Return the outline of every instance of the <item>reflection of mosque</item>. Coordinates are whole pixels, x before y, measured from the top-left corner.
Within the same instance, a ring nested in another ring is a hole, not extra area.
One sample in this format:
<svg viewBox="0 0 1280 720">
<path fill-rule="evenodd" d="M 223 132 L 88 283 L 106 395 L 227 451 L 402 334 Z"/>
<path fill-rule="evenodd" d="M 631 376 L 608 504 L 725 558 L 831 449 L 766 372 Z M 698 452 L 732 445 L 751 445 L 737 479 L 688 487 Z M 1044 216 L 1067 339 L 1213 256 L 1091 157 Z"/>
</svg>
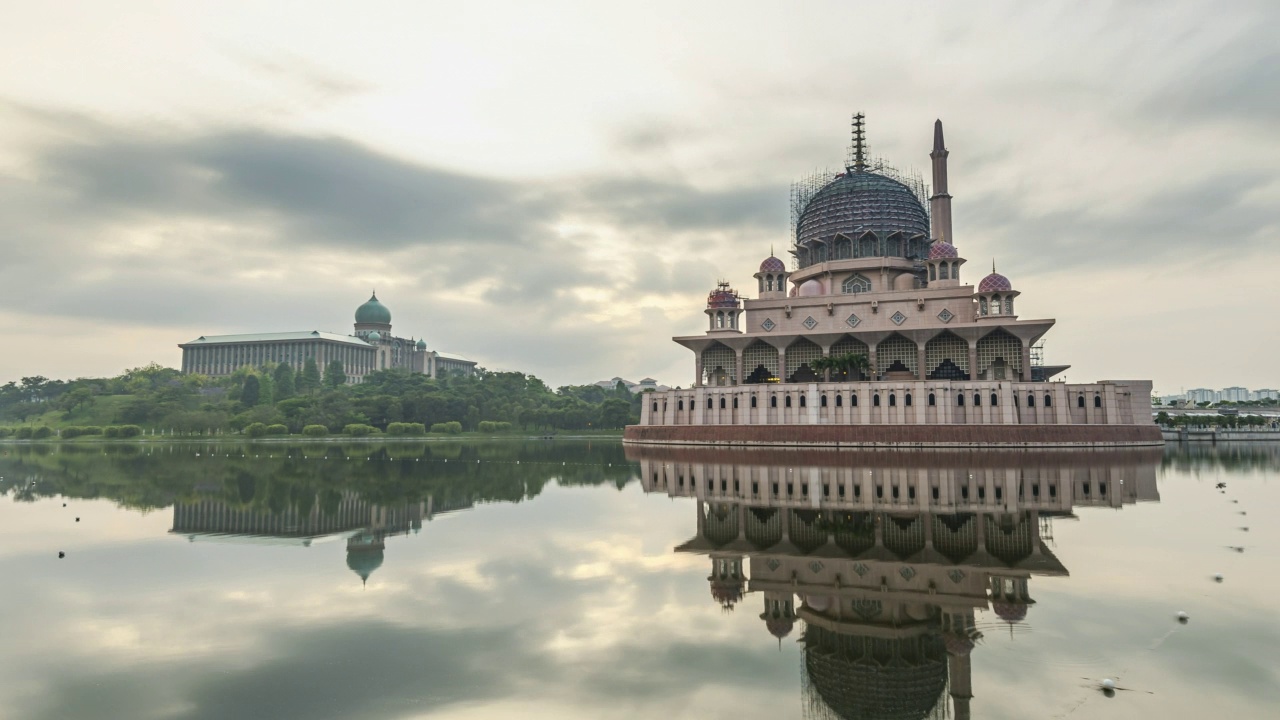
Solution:
<svg viewBox="0 0 1280 720">
<path fill-rule="evenodd" d="M 304 546 L 335 540 L 345 540 L 347 548 L 347 566 L 365 582 L 381 566 L 386 537 L 420 532 L 424 521 L 429 521 L 441 513 L 472 508 L 471 502 L 439 502 L 432 495 L 421 501 L 381 505 L 364 500 L 353 492 L 344 492 L 335 508 L 321 509 L 319 499 L 308 512 L 292 507 L 277 512 L 254 506 L 239 506 L 219 500 L 204 500 L 186 503 L 175 503 L 172 533 L 187 536 L 190 541 L 206 540 L 268 544 L 294 544 Z"/>
<path fill-rule="evenodd" d="M 1162 451 L 1070 452 L 996 454 L 684 449 L 654 447 L 629 450 L 629 458 L 640 461 L 645 490 L 696 499 L 697 534 L 675 550 L 709 555 L 711 594 L 729 610 L 748 593 L 760 592 L 765 628 L 781 641 L 800 619 L 806 717 L 885 720 L 935 718 L 951 716 L 970 718 L 970 653 L 981 636 L 977 615 L 989 610 L 1010 625 L 1025 621 L 1030 604 L 1029 580 L 1034 575 L 1063 576 L 1069 574 L 1045 541 L 1052 538 L 1052 517 L 1072 517 L 1076 505 L 1118 507 L 1131 502 L 1158 500 L 1155 478 Z"/>
</svg>

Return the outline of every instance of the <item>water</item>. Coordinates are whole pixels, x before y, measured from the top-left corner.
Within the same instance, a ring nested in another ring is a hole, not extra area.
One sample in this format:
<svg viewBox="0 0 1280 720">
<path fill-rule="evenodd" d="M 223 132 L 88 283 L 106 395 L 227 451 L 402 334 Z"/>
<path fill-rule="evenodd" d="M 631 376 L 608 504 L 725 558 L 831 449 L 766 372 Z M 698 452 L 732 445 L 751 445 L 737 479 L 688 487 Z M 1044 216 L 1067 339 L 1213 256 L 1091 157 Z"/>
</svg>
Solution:
<svg viewBox="0 0 1280 720">
<path fill-rule="evenodd" d="M 1080 453 L 969 453 L 626 450 L 618 443 L 555 440 L 482 443 L 260 445 L 0 446 L 0 716 L 6 720 L 326 718 L 958 718 L 1274 717 L 1280 698 L 1279 540 L 1271 517 L 1279 504 L 1280 448 L 1256 446 Z M 1099 688 L 1108 676 L 1122 689 L 1109 698 Z"/>
</svg>

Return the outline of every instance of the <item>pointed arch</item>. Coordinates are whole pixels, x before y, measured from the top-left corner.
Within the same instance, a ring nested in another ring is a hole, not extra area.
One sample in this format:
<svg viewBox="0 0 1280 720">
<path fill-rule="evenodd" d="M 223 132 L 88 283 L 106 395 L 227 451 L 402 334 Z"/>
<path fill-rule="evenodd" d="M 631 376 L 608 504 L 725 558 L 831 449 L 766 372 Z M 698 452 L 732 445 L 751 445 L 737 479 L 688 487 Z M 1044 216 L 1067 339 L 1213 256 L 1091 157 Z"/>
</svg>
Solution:
<svg viewBox="0 0 1280 720">
<path fill-rule="evenodd" d="M 1022 342 L 1002 328 L 997 329 L 980 339 L 977 344 L 977 358 L 978 366 L 975 378 L 982 380 L 1015 380 L 1021 378 L 1022 368 Z"/>
<path fill-rule="evenodd" d="M 842 233 L 837 233 L 834 239 L 834 259 L 848 259 L 853 257 L 853 242 L 851 238 Z"/>
<path fill-rule="evenodd" d="M 857 238 L 855 245 L 855 257 L 874 257 L 879 256 L 879 238 L 874 232 L 868 231 Z"/>
<path fill-rule="evenodd" d="M 883 379 L 893 373 L 910 373 L 912 378 L 918 377 L 918 353 L 916 344 L 899 333 L 894 333 L 877 344 L 876 350 L 877 362 L 877 372 Z"/>
<path fill-rule="evenodd" d="M 701 352 L 703 376 L 702 380 L 703 384 L 713 386 L 721 386 L 737 384 L 736 369 L 736 356 L 733 350 L 721 343 L 715 342 Z"/>
<path fill-rule="evenodd" d="M 757 340 L 747 347 L 744 352 L 744 382 L 751 384 L 778 382 L 779 358 L 777 349 L 762 341 Z"/>
<path fill-rule="evenodd" d="M 894 232 L 889 234 L 885 241 L 884 255 L 890 257 L 905 257 L 906 252 L 905 243 L 905 235 L 901 232 Z"/>
<path fill-rule="evenodd" d="M 969 347 L 966 341 L 950 331 L 945 331 L 926 342 L 926 378 L 942 380 L 969 380 Z"/>
<path fill-rule="evenodd" d="M 812 362 L 823 355 L 821 348 L 806 338 L 798 338 L 786 349 L 788 382 L 817 382 L 822 379 L 811 367 Z"/>
<path fill-rule="evenodd" d="M 842 293 L 848 294 L 871 292 L 872 288 L 872 283 L 868 278 L 860 273 L 855 273 L 843 281 L 841 287 Z"/>
<path fill-rule="evenodd" d="M 836 357 L 854 354 L 869 358 L 869 349 L 865 342 L 846 335 L 840 340 L 833 344 L 830 350 L 830 356 Z M 867 379 L 866 373 L 859 369 L 854 369 L 847 372 L 843 370 L 832 370 L 831 377 L 833 381 L 858 381 Z"/>
</svg>

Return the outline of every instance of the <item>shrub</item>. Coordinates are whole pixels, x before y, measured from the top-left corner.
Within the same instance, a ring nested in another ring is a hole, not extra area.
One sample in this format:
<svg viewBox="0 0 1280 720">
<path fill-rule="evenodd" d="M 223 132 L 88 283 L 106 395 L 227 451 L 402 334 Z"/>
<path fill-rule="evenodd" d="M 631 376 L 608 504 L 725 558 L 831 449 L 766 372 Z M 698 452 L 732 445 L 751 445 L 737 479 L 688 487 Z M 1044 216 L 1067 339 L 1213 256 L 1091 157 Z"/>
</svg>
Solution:
<svg viewBox="0 0 1280 720">
<path fill-rule="evenodd" d="M 283 424 L 272 424 L 267 426 L 266 427 L 266 435 L 278 436 L 279 435 L 289 435 L 289 430 L 287 426 Z"/>
<path fill-rule="evenodd" d="M 61 436 L 64 439 L 71 439 L 77 437 L 84 436 L 103 435 L 103 429 L 99 426 L 72 426 L 62 429 Z"/>
<path fill-rule="evenodd" d="M 439 434 L 460 434 L 462 431 L 462 426 L 460 422 L 456 421 L 449 421 L 451 422 L 436 423 L 431 426 L 431 432 Z"/>
<path fill-rule="evenodd" d="M 267 434 L 267 425 L 260 422 L 255 422 L 244 427 L 242 431 L 246 436 L 253 438 L 261 437 Z"/>
<path fill-rule="evenodd" d="M 13 435 L 14 431 L 12 428 L 6 427 L 0 427 L 0 438 L 4 438 Z"/>
<path fill-rule="evenodd" d="M 52 428 L 45 426 L 41 426 L 33 429 L 32 435 L 32 439 L 46 439 L 53 436 L 54 432 Z"/>
<path fill-rule="evenodd" d="M 328 435 L 329 431 L 326 426 L 317 424 L 303 426 L 302 435 L 310 437 L 319 437 Z"/>
<path fill-rule="evenodd" d="M 388 424 L 386 431 L 388 435 L 397 436 L 422 436 L 426 434 L 426 428 L 424 424 L 420 423 L 408 423 L 394 422 Z"/>
<path fill-rule="evenodd" d="M 366 424 L 354 423 L 344 426 L 343 433 L 349 436 L 358 437 L 371 435 L 378 432 L 377 428 Z"/>
<path fill-rule="evenodd" d="M 34 428 L 29 426 L 24 426 L 16 429 L 14 435 L 15 438 L 20 439 L 32 439 L 34 432 Z"/>
<path fill-rule="evenodd" d="M 511 429 L 513 425 L 509 422 L 491 421 L 481 421 L 478 425 L 478 431 L 486 433 L 503 432 Z"/>
<path fill-rule="evenodd" d="M 131 424 L 129 425 L 125 425 L 119 426 L 119 437 L 124 438 L 128 438 L 142 436 L 143 430 L 140 426 Z"/>
<path fill-rule="evenodd" d="M 121 437 L 119 426 L 107 426 L 103 428 L 103 436 L 106 438 L 117 438 Z"/>
</svg>

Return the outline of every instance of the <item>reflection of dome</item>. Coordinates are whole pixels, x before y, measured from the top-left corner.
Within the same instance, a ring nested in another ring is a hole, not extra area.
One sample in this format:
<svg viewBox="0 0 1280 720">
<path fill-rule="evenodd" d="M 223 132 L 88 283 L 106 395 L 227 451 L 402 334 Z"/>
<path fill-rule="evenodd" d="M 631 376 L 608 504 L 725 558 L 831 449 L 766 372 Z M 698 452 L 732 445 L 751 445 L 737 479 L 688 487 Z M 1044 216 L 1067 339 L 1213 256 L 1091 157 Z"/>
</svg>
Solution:
<svg viewBox="0 0 1280 720">
<path fill-rule="evenodd" d="M 969 654 L 974 647 L 974 642 L 970 638 L 960 635 L 948 634 L 945 639 L 945 645 L 948 653 L 957 656 L 964 656 Z"/>
<path fill-rule="evenodd" d="M 366 583 L 370 575 L 384 563 L 384 552 L 379 546 L 377 549 L 349 549 L 347 556 L 347 566 L 363 579 Z"/>
<path fill-rule="evenodd" d="M 841 634 L 809 624 L 803 635 L 805 688 L 811 708 L 822 708 L 814 717 L 837 717 L 846 720 L 919 720 L 933 716 L 940 702 L 945 703 L 944 694 L 947 684 L 947 669 L 944 643 L 940 637 L 930 635 L 901 638 L 876 638 Z"/>
<path fill-rule="evenodd" d="M 1007 291 L 1012 289 L 1010 280 L 1006 277 L 997 273 L 993 272 L 982 280 L 978 288 L 978 292 Z"/>
<path fill-rule="evenodd" d="M 772 255 L 763 261 L 760 266 L 760 272 L 768 273 L 786 272 L 785 264 L 778 258 Z"/>
<path fill-rule="evenodd" d="M 811 279 L 801 284 L 798 289 L 797 295 L 801 297 L 812 297 L 824 295 L 821 283 L 815 279 Z"/>
<path fill-rule="evenodd" d="M 790 634 L 794 625 L 794 619 L 790 617 L 780 616 L 778 617 L 767 617 L 765 622 L 767 630 L 774 636 L 780 639 L 785 637 Z"/>
<path fill-rule="evenodd" d="M 839 175 L 820 190 L 808 201 L 800 215 L 797 225 L 797 244 L 802 245 L 814 240 L 829 240 L 839 232 L 852 239 L 867 231 L 875 232 L 882 239 L 894 232 L 901 232 L 908 236 L 919 235 L 929 236 L 930 229 L 929 218 L 920 200 L 907 185 L 884 175 L 868 171 L 855 171 Z"/>
<path fill-rule="evenodd" d="M 957 248 L 953 245 L 943 240 L 938 240 L 932 244 L 929 250 L 929 259 L 934 259 L 957 258 L 958 254 Z"/>
<path fill-rule="evenodd" d="M 993 607 L 997 616 L 1009 623 L 1017 623 L 1026 619 L 1028 606 L 1022 603 L 1004 602 L 994 602 Z"/>
<path fill-rule="evenodd" d="M 743 597 L 742 582 L 736 582 L 712 581 L 710 587 L 712 596 L 724 609 L 732 609 Z"/>
<path fill-rule="evenodd" d="M 831 599 L 827 596 L 805 596 L 805 604 L 817 612 L 824 612 L 830 607 Z"/>
<path fill-rule="evenodd" d="M 355 315 L 355 322 L 361 324 L 384 324 L 389 325 L 391 322 L 391 315 L 389 309 L 378 301 L 375 292 L 368 301 L 357 308 Z"/>
</svg>

